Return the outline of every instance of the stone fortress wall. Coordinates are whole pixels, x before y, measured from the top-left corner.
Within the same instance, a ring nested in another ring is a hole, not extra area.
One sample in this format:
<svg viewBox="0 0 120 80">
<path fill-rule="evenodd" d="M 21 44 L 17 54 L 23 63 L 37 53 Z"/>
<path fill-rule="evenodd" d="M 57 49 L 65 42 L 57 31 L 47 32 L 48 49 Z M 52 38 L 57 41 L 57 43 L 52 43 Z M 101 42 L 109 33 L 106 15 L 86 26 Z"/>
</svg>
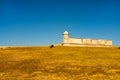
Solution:
<svg viewBox="0 0 120 80">
<path fill-rule="evenodd" d="M 110 40 L 100 40 L 90 39 L 76 38 L 69 38 L 69 34 L 66 30 L 63 35 L 63 41 L 62 45 L 65 46 L 87 46 L 100 47 L 104 46 L 102 47 L 106 46 L 104 47 L 108 46 L 106 47 L 112 46 L 112 41 Z"/>
</svg>

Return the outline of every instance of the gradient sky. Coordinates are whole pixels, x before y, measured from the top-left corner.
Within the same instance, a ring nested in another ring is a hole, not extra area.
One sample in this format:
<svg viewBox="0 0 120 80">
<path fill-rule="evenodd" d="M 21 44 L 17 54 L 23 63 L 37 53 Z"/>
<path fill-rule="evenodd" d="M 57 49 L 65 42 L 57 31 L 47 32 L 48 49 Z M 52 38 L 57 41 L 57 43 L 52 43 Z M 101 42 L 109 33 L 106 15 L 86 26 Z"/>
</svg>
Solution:
<svg viewBox="0 0 120 80">
<path fill-rule="evenodd" d="M 9 45 L 15 46 L 19 46 L 30 45 L 28 46 L 37 45 L 47 45 L 55 43 L 61 43 L 62 41 L 62 35 L 65 30 L 69 32 L 71 37 L 80 38 L 104 39 L 112 40 L 113 41 L 113 45 L 120 45 L 120 0 L 0 0 L 0 46 L 11 46 Z"/>
</svg>

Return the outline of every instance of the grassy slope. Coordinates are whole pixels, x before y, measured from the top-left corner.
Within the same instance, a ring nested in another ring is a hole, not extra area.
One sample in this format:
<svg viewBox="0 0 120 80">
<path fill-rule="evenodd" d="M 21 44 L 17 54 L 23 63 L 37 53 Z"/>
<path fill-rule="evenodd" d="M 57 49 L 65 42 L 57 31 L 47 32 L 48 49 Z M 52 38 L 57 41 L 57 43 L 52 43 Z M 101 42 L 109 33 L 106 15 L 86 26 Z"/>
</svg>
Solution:
<svg viewBox="0 0 120 80">
<path fill-rule="evenodd" d="M 118 47 L 105 48 L 101 48 L 83 47 L 56 47 L 52 48 L 46 47 L 30 47 L 26 48 L 25 47 L 21 48 L 14 48 L 0 49 L 0 80 L 2 79 L 17 80 L 15 79 L 22 80 L 26 79 L 31 80 L 120 80 L 120 49 L 116 48 Z"/>
</svg>

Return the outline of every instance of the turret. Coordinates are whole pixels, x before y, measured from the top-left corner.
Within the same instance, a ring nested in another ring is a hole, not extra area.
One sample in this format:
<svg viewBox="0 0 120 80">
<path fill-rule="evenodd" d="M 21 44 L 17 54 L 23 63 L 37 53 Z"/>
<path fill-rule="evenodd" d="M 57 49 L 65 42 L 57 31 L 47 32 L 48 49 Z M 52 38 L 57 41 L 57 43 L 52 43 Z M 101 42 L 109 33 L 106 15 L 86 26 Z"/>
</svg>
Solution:
<svg viewBox="0 0 120 80">
<path fill-rule="evenodd" d="M 68 43 L 69 35 L 69 34 L 66 30 L 63 34 L 63 44 L 66 43 Z"/>
</svg>

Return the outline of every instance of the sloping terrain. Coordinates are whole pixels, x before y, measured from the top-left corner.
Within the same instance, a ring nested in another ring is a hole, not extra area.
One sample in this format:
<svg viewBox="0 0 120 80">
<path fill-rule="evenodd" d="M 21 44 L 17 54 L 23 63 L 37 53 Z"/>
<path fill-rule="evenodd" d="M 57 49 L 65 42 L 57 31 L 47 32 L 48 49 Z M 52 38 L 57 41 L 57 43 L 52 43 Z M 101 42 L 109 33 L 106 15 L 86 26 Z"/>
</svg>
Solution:
<svg viewBox="0 0 120 80">
<path fill-rule="evenodd" d="M 120 49 L 118 49 L 118 47 L 76 47 L 66 47 L 58 46 L 60 47 L 55 47 L 51 48 L 47 47 L 11 47 L 2 49 L 1 47 L 0 51 L 0 80 L 120 80 Z"/>
</svg>

